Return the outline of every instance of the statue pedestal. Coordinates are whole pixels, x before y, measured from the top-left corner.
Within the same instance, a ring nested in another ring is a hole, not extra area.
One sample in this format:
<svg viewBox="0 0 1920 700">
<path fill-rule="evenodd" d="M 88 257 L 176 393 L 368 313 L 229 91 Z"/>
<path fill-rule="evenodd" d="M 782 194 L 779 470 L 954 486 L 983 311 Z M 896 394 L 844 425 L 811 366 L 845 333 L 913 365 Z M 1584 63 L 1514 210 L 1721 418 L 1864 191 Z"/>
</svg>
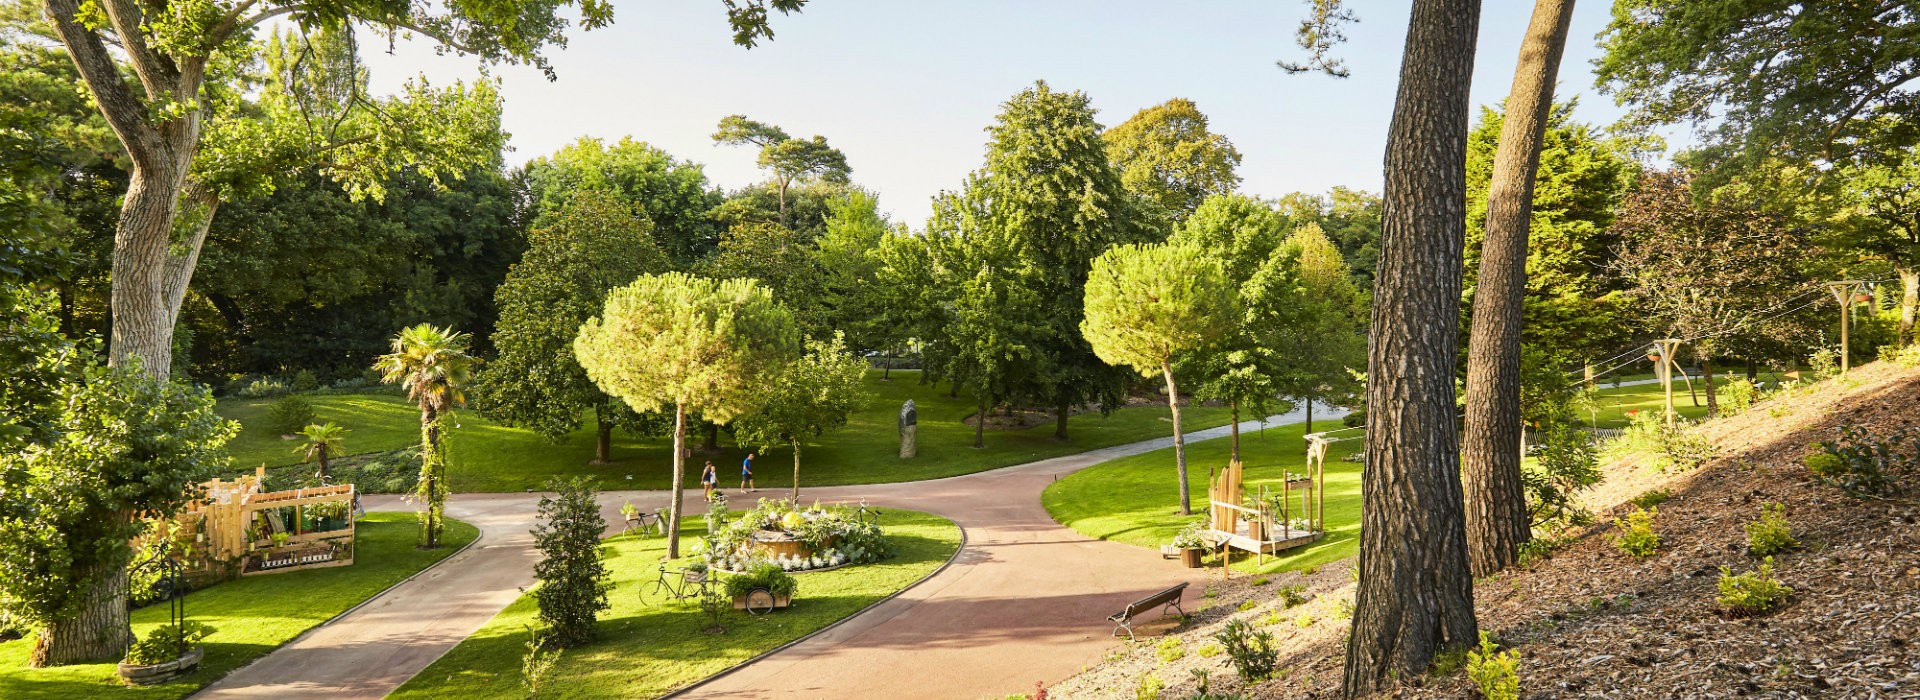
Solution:
<svg viewBox="0 0 1920 700">
<path fill-rule="evenodd" d="M 913 458 L 917 455 L 916 432 L 917 426 L 909 425 L 901 428 L 901 441 L 899 453 L 900 458 L 905 459 L 909 459 Z"/>
</svg>

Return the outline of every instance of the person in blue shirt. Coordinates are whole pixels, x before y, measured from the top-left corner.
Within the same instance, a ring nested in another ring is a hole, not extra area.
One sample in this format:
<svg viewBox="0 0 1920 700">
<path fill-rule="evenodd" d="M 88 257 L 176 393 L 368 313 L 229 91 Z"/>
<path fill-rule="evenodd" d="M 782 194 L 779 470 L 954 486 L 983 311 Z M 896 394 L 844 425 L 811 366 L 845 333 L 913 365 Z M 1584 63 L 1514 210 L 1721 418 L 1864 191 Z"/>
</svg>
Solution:
<svg viewBox="0 0 1920 700">
<path fill-rule="evenodd" d="M 756 455 L 750 452 L 743 461 L 741 468 L 741 488 L 745 491 L 751 492 L 756 491 L 752 469 L 752 463 Z"/>
</svg>

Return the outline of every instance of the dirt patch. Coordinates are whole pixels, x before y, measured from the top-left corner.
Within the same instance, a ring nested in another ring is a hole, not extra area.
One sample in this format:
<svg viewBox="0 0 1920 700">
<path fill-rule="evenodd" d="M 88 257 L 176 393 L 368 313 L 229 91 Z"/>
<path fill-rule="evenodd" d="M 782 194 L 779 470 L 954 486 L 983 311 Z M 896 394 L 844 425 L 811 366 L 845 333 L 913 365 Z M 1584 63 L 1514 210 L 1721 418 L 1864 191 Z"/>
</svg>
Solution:
<svg viewBox="0 0 1920 700">
<path fill-rule="evenodd" d="M 1520 653 L 1521 694 L 1526 698 L 1755 697 L 1920 698 L 1920 554 L 1920 474 L 1900 474 L 1905 495 L 1888 500 L 1855 499 L 1815 480 L 1801 462 L 1813 441 L 1833 439 L 1838 425 L 1858 425 L 1881 437 L 1901 429 L 1920 436 L 1920 372 L 1879 363 L 1856 369 L 1849 378 L 1817 384 L 1698 428 L 1718 449 L 1716 458 L 1693 472 L 1661 473 L 1630 459 L 1607 466 L 1608 479 L 1582 499 L 1596 512 L 1595 524 L 1569 533 L 1572 542 L 1543 560 L 1475 582 L 1480 626 Z M 1247 689 L 1234 678 L 1223 656 L 1211 658 L 1213 688 L 1264 698 L 1337 698 L 1347 623 L 1330 624 L 1316 611 L 1313 625 L 1265 625 L 1281 645 L 1280 676 Z M 1762 503 L 1782 503 L 1801 547 L 1775 556 L 1776 576 L 1795 591 L 1785 607 L 1770 614 L 1740 619 L 1722 614 L 1715 600 L 1722 566 L 1742 574 L 1760 563 L 1746 552 L 1745 524 L 1759 519 Z M 1118 651 L 1109 661 L 1061 684 L 1056 697 L 1129 698 L 1149 672 L 1167 681 L 1167 697 L 1180 697 L 1194 689 L 1181 662 L 1161 663 L 1149 640 Z M 1634 560 L 1613 545 L 1611 519 L 1629 509 L 1627 499 L 1661 487 L 1672 492 L 1653 524 L 1663 543 L 1654 556 Z M 1450 677 L 1412 680 L 1392 695 L 1409 698 L 1457 698 L 1477 695 L 1462 673 Z M 1312 580 L 1318 597 L 1302 609 L 1352 596 L 1347 563 L 1335 563 Z M 1176 632 L 1182 638 L 1208 637 L 1224 623 L 1226 615 Z M 1259 608 L 1231 614 L 1257 623 L 1269 613 Z"/>
</svg>

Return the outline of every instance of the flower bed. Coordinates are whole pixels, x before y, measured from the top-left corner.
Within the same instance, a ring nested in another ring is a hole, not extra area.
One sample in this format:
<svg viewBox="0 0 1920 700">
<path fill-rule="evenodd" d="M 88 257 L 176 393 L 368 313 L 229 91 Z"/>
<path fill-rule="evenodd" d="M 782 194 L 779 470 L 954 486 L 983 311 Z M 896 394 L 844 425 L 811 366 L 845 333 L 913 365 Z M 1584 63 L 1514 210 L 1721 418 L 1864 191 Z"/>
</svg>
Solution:
<svg viewBox="0 0 1920 700">
<path fill-rule="evenodd" d="M 848 508 L 815 506 L 801 510 L 793 501 L 761 499 L 754 509 L 732 519 L 723 499 L 710 508 L 707 518 L 709 534 L 698 551 L 712 568 L 732 572 L 747 571 L 755 562 L 767 562 L 787 572 L 816 571 L 877 561 L 892 556 L 894 550 L 877 524 L 862 521 Z"/>
</svg>

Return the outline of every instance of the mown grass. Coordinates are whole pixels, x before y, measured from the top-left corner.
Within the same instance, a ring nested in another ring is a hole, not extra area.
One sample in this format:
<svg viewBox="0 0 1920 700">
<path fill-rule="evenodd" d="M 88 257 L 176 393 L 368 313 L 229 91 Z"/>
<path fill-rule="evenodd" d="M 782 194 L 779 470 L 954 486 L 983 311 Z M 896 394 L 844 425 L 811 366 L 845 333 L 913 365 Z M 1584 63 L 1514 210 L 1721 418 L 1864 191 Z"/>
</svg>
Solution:
<svg viewBox="0 0 1920 700">
<path fill-rule="evenodd" d="M 543 683 L 541 698 L 653 698 L 689 685 L 848 616 L 928 575 L 950 558 L 960 545 L 960 530 L 946 519 L 924 513 L 883 509 L 880 524 L 899 549 L 898 556 L 880 563 L 797 575 L 799 587 L 792 607 L 758 617 L 731 610 L 723 616 L 724 634 L 707 634 L 709 619 L 690 599 L 678 602 L 661 594 L 642 600 L 638 592 L 656 579 L 666 539 L 618 537 L 604 543 L 613 571 L 612 608 L 599 615 L 600 640 L 565 652 Z M 529 625 L 537 624 L 537 604 L 526 594 L 446 655 L 397 690 L 390 698 L 522 698 L 522 662 Z M 704 524 L 689 520 L 682 533 L 683 544 L 704 536 Z M 675 570 L 686 560 L 670 563 Z"/>
<path fill-rule="evenodd" d="M 349 566 L 244 577 L 189 594 L 185 605 L 188 618 L 214 627 L 217 631 L 203 643 L 207 654 L 196 672 L 162 685 L 134 688 L 121 686 L 113 662 L 31 670 L 25 666 L 33 645 L 32 637 L 0 643 L 0 697 L 11 700 L 83 698 L 157 700 L 184 697 L 458 550 L 477 536 L 477 528 L 449 518 L 444 536 L 445 546 L 427 552 L 416 548 L 416 517 L 409 513 L 369 513 L 357 525 L 355 563 Z M 166 606 L 151 606 L 133 612 L 133 631 L 140 636 L 168 621 Z"/>
<path fill-rule="evenodd" d="M 849 418 L 849 425 L 803 444 L 800 480 L 804 486 L 899 482 L 954 476 L 1172 434 L 1169 413 L 1165 406 L 1125 408 L 1104 417 L 1097 412 L 1072 416 L 1069 425 L 1070 442 L 1055 441 L 1051 422 L 1023 430 L 987 430 L 985 449 L 972 449 L 973 429 L 961 421 L 977 409 L 969 397 L 950 397 L 945 388 L 918 383 L 918 372 L 895 370 L 888 382 L 877 372 L 868 373 L 869 401 Z M 587 476 L 607 490 L 667 488 L 671 482 L 671 438 L 638 438 L 616 431 L 613 443 L 614 465 L 591 465 L 595 435 L 587 426 L 555 442 L 528 431 L 500 426 L 471 410 L 457 411 L 449 442 L 451 487 L 457 492 L 498 492 L 537 489 L 552 476 Z M 311 395 L 319 422 L 333 421 L 349 428 L 346 452 L 356 454 L 394 449 L 418 442 L 418 412 L 404 397 L 389 394 Z M 269 433 L 262 425 L 270 400 L 229 400 L 220 402 L 220 413 L 243 424 L 241 435 L 228 445 L 238 470 L 298 462 L 293 442 Z M 736 484 L 744 451 L 723 431 L 717 454 L 697 454 L 687 465 L 687 484 L 695 484 L 705 459 L 718 464 L 723 484 Z M 782 447 L 755 459 L 759 487 L 778 490 L 792 485 L 792 451 Z M 898 412 L 906 399 L 914 399 L 918 412 L 918 457 L 907 461 L 898 458 Z M 1229 419 L 1225 408 L 1183 408 L 1183 424 L 1190 430 L 1222 425 Z M 697 445 L 701 437 L 690 435 L 688 441 Z"/>
</svg>

